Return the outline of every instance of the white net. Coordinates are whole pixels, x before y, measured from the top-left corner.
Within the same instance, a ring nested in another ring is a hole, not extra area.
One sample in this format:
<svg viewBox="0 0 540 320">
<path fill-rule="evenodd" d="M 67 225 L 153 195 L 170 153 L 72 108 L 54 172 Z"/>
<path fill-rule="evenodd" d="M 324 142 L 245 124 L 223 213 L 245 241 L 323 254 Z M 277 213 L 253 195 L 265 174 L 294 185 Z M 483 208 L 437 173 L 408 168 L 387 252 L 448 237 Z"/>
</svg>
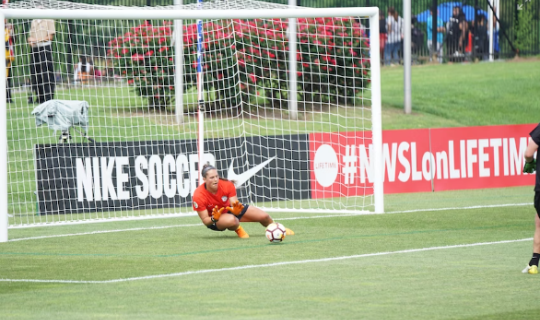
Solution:
<svg viewBox="0 0 540 320">
<path fill-rule="evenodd" d="M 184 20 L 180 44 L 175 44 L 174 21 L 118 20 L 53 20 L 55 32 L 50 42 L 39 34 L 47 25 L 47 20 L 12 19 L 8 21 L 13 33 L 9 88 L 12 102 L 7 104 L 10 226 L 19 226 L 47 223 L 161 216 L 191 212 L 191 193 L 198 184 L 197 130 L 200 124 L 197 114 L 197 29 L 195 21 Z M 289 19 L 249 19 L 207 20 L 203 21 L 204 152 L 203 161 L 217 165 L 221 176 L 237 181 L 239 200 L 271 210 L 373 211 L 373 185 L 371 153 L 371 104 L 370 75 L 380 67 L 371 67 L 369 56 L 369 19 L 364 17 L 302 18 L 297 20 L 296 99 L 291 99 L 289 64 Z M 20 1 L 9 5 L 10 9 L 33 8 L 83 10 L 87 9 L 122 10 L 121 7 L 97 6 L 58 1 Z M 262 10 L 288 8 L 280 5 L 245 0 L 204 2 L 204 9 L 245 9 Z M 183 46 L 183 68 L 175 65 L 175 45 Z M 139 10 L 172 10 L 172 6 L 145 8 Z M 182 6 L 186 10 L 197 10 L 194 4 Z M 183 84 L 174 82 L 179 71 Z M 43 125 L 36 126 L 39 115 Z"/>
</svg>

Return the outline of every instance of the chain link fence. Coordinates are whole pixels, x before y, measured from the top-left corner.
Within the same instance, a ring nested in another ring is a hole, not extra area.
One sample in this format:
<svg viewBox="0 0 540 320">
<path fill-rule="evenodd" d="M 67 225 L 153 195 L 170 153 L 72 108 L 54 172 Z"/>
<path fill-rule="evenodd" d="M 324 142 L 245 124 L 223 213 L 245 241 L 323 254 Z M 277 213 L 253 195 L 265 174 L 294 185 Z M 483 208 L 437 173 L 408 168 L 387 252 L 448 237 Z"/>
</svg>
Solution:
<svg viewBox="0 0 540 320">
<path fill-rule="evenodd" d="M 488 58 L 490 42 L 487 23 L 488 13 L 493 11 L 498 21 L 494 24 L 493 51 L 493 58 L 511 58 L 517 55 L 522 56 L 536 55 L 540 54 L 540 0 L 468 0 L 450 2 L 439 0 L 413 0 L 412 5 L 412 51 L 414 63 L 423 63 L 435 59 L 441 61 L 483 60 Z M 387 18 L 389 9 L 394 7 L 397 12 L 398 16 L 402 17 L 403 9 L 403 0 L 296 0 L 298 6 L 322 8 L 337 7 L 378 6 Z M 102 5 L 133 6 L 155 6 L 172 5 L 175 0 L 71 0 L 67 2 Z M 441 9 L 445 7 L 451 10 L 455 6 L 459 6 L 466 14 L 466 31 L 459 42 L 451 37 L 449 31 L 451 27 L 448 22 L 449 12 Z M 428 40 L 434 37 L 428 31 L 433 29 L 428 26 L 429 8 L 439 7 L 438 15 L 445 30 L 437 39 L 442 42 L 438 51 L 428 47 Z M 260 0 L 266 2 L 288 4 L 289 0 Z M 195 4 L 198 0 L 182 0 L 183 4 Z M 79 51 L 94 50 L 91 48 L 75 48 Z M 499 4 L 499 8 L 490 6 L 489 2 Z M 383 62 L 385 49 L 381 48 Z M 10 0 L 11 4 L 23 0 Z M 478 14 L 474 14 L 476 7 Z M 89 41 L 80 41 L 84 44 Z"/>
</svg>

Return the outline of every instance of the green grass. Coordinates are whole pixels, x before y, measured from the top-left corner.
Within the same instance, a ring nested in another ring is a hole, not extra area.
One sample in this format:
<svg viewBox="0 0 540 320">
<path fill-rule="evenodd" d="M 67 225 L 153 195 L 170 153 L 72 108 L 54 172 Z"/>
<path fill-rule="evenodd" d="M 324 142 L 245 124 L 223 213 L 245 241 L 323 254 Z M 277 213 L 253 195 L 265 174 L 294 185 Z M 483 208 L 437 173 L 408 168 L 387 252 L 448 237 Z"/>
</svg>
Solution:
<svg viewBox="0 0 540 320">
<path fill-rule="evenodd" d="M 231 232 L 218 233 L 206 230 L 194 216 L 148 220 L 9 229 L 10 242 L 0 244 L 0 279 L 103 281 L 141 277 L 150 278 L 114 283 L 0 282 L 0 313 L 2 319 L 263 319 L 275 317 L 287 319 L 531 319 L 540 311 L 536 297 L 538 277 L 520 274 L 530 256 L 535 213 L 532 204 L 532 187 L 509 188 L 386 195 L 384 215 L 345 216 L 290 212 L 272 214 L 274 218 L 297 232 L 278 245 L 267 243 L 261 225 L 243 224 L 252 237 L 242 241 Z M 383 129 L 427 128 L 532 123 L 539 121 L 532 116 L 540 112 L 539 97 L 536 86 L 540 79 L 540 61 L 463 65 L 421 66 L 413 68 L 413 115 L 403 114 L 403 70 L 399 68 L 382 69 Z M 91 105 L 101 106 L 92 111 L 92 135 L 102 137 L 120 134 L 127 140 L 134 136 L 188 138 L 196 128 L 190 124 L 179 126 L 170 121 L 170 116 L 132 110 L 131 106 L 143 107 L 145 102 L 128 91 L 116 91 L 122 117 L 112 120 L 108 115 L 118 111 L 105 107 L 113 93 L 95 89 L 70 91 L 70 98 L 89 99 Z M 10 206 L 31 212 L 35 208 L 22 202 L 33 187 L 32 163 L 26 149 L 36 143 L 54 142 L 56 138 L 44 128 L 30 129 L 34 124 L 28 115 L 32 107 L 23 103 L 20 94 L 8 110 L 10 142 L 10 193 L 22 197 L 10 199 Z M 283 120 L 279 125 L 292 131 L 329 130 L 350 121 L 350 116 L 329 118 L 321 127 L 302 127 L 298 121 Z M 318 207 L 315 201 L 296 201 L 293 206 Z M 264 123 L 248 122 L 246 126 L 270 126 L 273 120 Z M 353 205 L 359 198 L 349 198 L 344 204 Z M 469 247 L 451 247 L 471 243 Z"/>
<path fill-rule="evenodd" d="M 318 218 L 290 213 L 273 215 L 298 233 L 277 245 L 269 244 L 264 237 L 262 227 L 255 224 L 243 224 L 252 237 L 241 241 L 231 232 L 216 233 L 205 230 L 196 217 L 116 223 L 10 230 L 10 239 L 15 240 L 39 235 L 51 238 L 16 241 L 0 245 L 0 278 L 21 279 L 102 281 L 135 277 L 153 277 L 170 274 L 298 261 L 303 263 L 278 266 L 269 265 L 240 270 L 226 270 L 129 281 L 121 283 L 79 284 L 0 282 L 0 302 L 4 319 L 46 318 L 69 319 L 118 318 L 126 319 L 221 318 L 264 319 L 275 313 L 286 319 L 328 318 L 335 319 L 461 319 L 489 317 L 496 319 L 522 319 L 534 314 L 536 278 L 519 274 L 530 253 L 530 240 L 523 241 L 457 248 L 441 248 L 448 246 L 530 238 L 534 228 L 532 206 L 486 208 L 414 212 L 377 215 Z M 490 205 L 509 202 L 519 203 L 530 198 L 530 187 L 501 189 L 406 195 L 391 195 L 387 197 L 389 211 L 417 210 L 419 202 L 428 201 L 432 207 L 448 207 L 450 198 L 465 199 L 463 204 Z M 61 237 L 50 237 L 57 235 L 131 228 L 140 230 Z M 405 253 L 400 251 L 435 247 L 440 249 Z M 306 261 L 333 258 L 350 257 L 332 261 Z M 377 256 L 365 256 L 373 253 L 389 253 Z M 304 219 L 286 220 L 301 215 Z M 155 230 L 149 227 L 170 227 Z"/>
<path fill-rule="evenodd" d="M 413 115 L 384 118 L 384 112 L 403 111 L 403 68 L 385 68 L 382 72 L 383 129 L 424 128 L 515 124 L 534 123 L 537 119 L 531 119 L 531 115 L 540 112 L 540 102 L 536 84 L 540 82 L 540 59 L 521 62 L 508 62 L 419 66 L 412 69 L 412 105 Z"/>
</svg>

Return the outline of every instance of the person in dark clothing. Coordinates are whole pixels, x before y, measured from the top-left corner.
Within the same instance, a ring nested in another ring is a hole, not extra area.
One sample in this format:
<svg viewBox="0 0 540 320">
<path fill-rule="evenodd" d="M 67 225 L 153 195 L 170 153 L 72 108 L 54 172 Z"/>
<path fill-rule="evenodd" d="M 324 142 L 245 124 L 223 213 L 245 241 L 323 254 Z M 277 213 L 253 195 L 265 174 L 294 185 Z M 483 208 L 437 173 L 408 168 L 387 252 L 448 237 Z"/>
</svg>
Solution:
<svg viewBox="0 0 540 320">
<path fill-rule="evenodd" d="M 479 59 L 485 60 L 489 60 L 489 48 L 488 33 L 486 19 L 485 15 L 479 15 L 478 22 L 475 29 L 474 40 L 474 44 L 476 55 Z"/>
<path fill-rule="evenodd" d="M 453 8 L 453 14 L 450 18 L 447 24 L 447 51 L 448 55 L 454 59 L 459 59 L 456 57 L 463 57 L 467 39 L 466 40 L 466 36 L 468 29 L 468 25 L 466 21 L 465 16 L 460 7 L 458 6 Z"/>
<path fill-rule="evenodd" d="M 538 266 L 540 258 L 540 177 L 539 170 L 540 162 L 537 162 L 534 156 L 540 144 L 540 124 L 538 124 L 533 131 L 530 132 L 530 139 L 525 154 L 525 163 L 523 172 L 531 174 L 535 171 L 537 172 L 535 185 L 534 206 L 536 212 L 535 219 L 535 231 L 533 239 L 533 254 L 529 263 L 522 272 L 530 274 L 538 274 Z"/>
<path fill-rule="evenodd" d="M 34 19 L 31 24 L 30 34 L 28 42 L 32 49 L 30 68 L 32 91 L 37 97 L 39 104 L 54 98 L 55 84 L 55 78 L 52 55 L 52 43 L 55 33 L 55 29 L 54 20 L 46 19 Z M 29 103 L 34 103 L 34 99 L 31 95 L 28 100 Z"/>
<path fill-rule="evenodd" d="M 387 35 L 387 31 L 386 18 L 383 11 L 379 11 L 379 27 L 380 47 L 380 58 L 384 57 L 385 43 L 386 45 Z M 381 59 L 382 63 L 383 59 Z"/>
</svg>

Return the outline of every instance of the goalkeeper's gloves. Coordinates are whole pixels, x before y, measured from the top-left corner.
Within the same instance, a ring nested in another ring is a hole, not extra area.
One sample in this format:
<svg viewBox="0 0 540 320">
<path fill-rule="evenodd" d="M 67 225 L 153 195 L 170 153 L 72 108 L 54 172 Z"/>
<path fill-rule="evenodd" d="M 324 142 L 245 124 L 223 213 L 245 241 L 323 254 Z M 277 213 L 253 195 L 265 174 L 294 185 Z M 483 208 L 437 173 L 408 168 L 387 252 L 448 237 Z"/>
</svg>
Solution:
<svg viewBox="0 0 540 320">
<path fill-rule="evenodd" d="M 233 203 L 232 202 L 232 207 L 226 207 L 227 210 L 237 216 L 241 213 L 244 208 L 243 204 L 237 201 Z"/>
<path fill-rule="evenodd" d="M 215 206 L 212 211 L 211 219 L 214 223 L 218 221 L 221 215 L 225 209 L 224 207 L 220 208 L 217 207 L 219 206 Z"/>
<path fill-rule="evenodd" d="M 523 173 L 534 173 L 534 172 L 536 168 L 536 159 L 532 158 L 534 159 L 530 162 L 525 162 L 524 168 L 523 169 Z"/>
</svg>

